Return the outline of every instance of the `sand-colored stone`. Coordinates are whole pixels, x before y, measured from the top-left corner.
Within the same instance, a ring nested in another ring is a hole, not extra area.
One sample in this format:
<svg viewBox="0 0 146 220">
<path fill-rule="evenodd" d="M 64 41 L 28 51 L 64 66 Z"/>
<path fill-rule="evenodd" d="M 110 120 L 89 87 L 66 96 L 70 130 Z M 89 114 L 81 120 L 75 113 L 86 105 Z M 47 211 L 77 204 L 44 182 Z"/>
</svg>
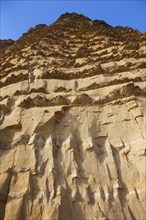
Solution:
<svg viewBox="0 0 146 220">
<path fill-rule="evenodd" d="M 2 49 L 0 55 L 0 139 L 0 214 L 2 220 L 79 220 L 83 219 L 102 220 L 146 220 L 146 151 L 145 138 L 146 104 L 145 98 L 146 92 L 145 80 L 146 68 L 145 34 L 127 27 L 113 27 L 100 20 L 92 21 L 83 15 L 71 14 L 62 15 L 53 25 L 39 25 L 31 29 L 13 44 Z"/>
</svg>

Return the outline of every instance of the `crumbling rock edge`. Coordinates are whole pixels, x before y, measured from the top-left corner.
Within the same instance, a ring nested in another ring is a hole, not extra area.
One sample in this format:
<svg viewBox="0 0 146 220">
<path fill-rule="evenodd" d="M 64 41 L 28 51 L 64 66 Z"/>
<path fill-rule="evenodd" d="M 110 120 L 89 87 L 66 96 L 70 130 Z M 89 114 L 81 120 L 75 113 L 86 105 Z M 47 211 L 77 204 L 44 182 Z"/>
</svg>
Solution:
<svg viewBox="0 0 146 220">
<path fill-rule="evenodd" d="M 39 25 L 31 29 L 18 40 L 0 51 L 0 164 L 0 215 L 2 220 L 16 219 L 27 220 L 79 220 L 83 219 L 112 220 L 142 220 L 146 219 L 146 171 L 146 155 L 145 134 L 146 102 L 145 98 L 146 92 L 145 80 L 146 66 L 145 34 L 127 27 L 113 27 L 102 21 L 97 20 L 93 21 L 84 16 L 73 13 L 61 16 L 53 25 Z"/>
</svg>

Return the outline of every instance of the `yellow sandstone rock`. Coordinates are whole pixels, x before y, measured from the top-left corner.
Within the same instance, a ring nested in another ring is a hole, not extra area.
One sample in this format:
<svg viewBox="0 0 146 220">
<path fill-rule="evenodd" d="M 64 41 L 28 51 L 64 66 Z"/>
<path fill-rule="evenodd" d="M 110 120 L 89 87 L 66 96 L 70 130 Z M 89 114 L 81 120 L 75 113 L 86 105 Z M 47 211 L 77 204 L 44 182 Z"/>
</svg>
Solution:
<svg viewBox="0 0 146 220">
<path fill-rule="evenodd" d="M 1 220 L 75 220 L 88 219 L 97 220 L 102 219 L 114 220 L 146 220 L 146 150 L 145 139 L 146 103 L 145 99 L 146 91 L 145 83 L 146 63 L 146 53 L 144 45 L 146 35 L 130 28 L 113 27 L 100 20 L 92 21 L 87 17 L 73 13 L 63 15 L 51 26 L 39 25 L 31 29 L 15 42 L 0 42 L 2 46 L 0 53 L 0 137 L 0 212 Z"/>
</svg>

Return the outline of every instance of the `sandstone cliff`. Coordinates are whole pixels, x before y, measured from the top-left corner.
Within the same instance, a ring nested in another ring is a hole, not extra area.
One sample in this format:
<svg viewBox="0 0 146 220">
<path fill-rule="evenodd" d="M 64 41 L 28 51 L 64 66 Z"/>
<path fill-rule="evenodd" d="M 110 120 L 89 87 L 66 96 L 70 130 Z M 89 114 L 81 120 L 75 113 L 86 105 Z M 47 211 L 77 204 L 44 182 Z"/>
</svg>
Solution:
<svg viewBox="0 0 146 220">
<path fill-rule="evenodd" d="M 113 27 L 102 21 L 98 20 L 93 21 L 82 15 L 68 13 L 63 15 L 51 26 L 39 25 L 31 29 L 9 47 L 4 48 L 0 56 L 0 133 L 0 212 L 1 220 L 106 220 L 146 220 L 146 171 L 145 120 L 145 104 L 146 86 L 145 82 L 146 66 L 146 52 L 145 39 L 146 35 L 127 27 Z"/>
<path fill-rule="evenodd" d="M 0 40 L 0 49 L 2 49 L 6 47 L 11 46 L 14 42 L 14 41 L 10 39 L 8 40 Z"/>
</svg>

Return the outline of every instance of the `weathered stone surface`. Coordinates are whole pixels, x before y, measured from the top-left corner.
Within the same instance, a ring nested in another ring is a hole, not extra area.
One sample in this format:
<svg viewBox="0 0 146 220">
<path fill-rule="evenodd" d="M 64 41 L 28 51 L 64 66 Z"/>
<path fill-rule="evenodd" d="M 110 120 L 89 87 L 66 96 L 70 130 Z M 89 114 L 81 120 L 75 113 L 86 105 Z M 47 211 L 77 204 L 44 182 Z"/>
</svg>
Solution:
<svg viewBox="0 0 146 220">
<path fill-rule="evenodd" d="M 93 21 L 84 16 L 73 13 L 63 15 L 51 26 L 41 25 L 32 28 L 12 45 L 2 49 L 0 55 L 0 149 L 0 215 L 2 220 L 70 220 L 93 219 L 142 220 L 146 219 L 146 148 L 145 141 L 146 103 L 145 99 L 146 91 L 145 83 L 146 59 L 145 34 L 127 27 L 113 27 L 100 20 Z"/>
</svg>

